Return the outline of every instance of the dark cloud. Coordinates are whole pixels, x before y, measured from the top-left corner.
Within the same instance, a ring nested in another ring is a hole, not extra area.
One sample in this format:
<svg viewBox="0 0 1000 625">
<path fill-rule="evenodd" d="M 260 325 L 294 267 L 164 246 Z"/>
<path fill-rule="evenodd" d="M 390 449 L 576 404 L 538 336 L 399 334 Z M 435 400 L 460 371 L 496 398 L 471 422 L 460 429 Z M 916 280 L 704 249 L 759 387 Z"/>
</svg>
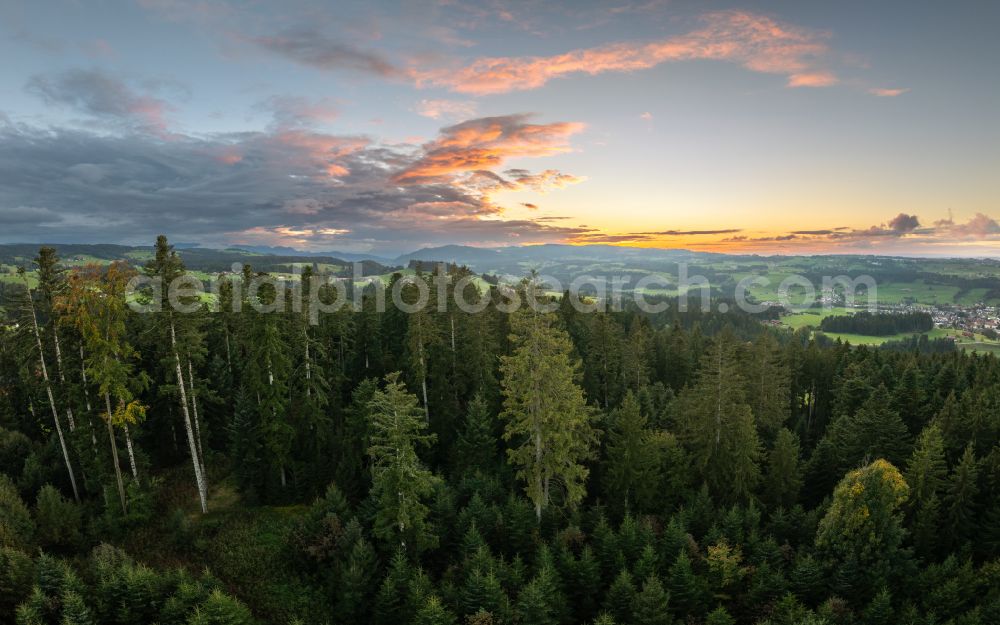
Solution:
<svg viewBox="0 0 1000 625">
<path fill-rule="evenodd" d="M 799 239 L 800 235 L 792 233 L 789 234 L 763 237 L 750 237 L 743 235 L 729 237 L 722 239 L 722 242 L 750 242 L 754 243 L 763 242 L 785 242 Z"/>
<path fill-rule="evenodd" d="M 284 32 L 277 35 L 252 37 L 251 41 L 261 48 L 298 63 L 325 70 L 333 70 L 346 69 L 388 77 L 401 75 L 401 71 L 390 62 L 375 52 L 364 50 L 344 42 L 332 39 L 316 30 L 304 28 Z"/>
<path fill-rule="evenodd" d="M 28 92 L 39 97 L 48 104 L 66 107 L 101 120 L 110 125 L 163 132 L 166 128 L 165 115 L 170 106 L 165 101 L 148 94 L 138 93 L 122 81 L 96 69 L 71 69 L 55 75 L 36 75 L 29 79 L 25 87 Z"/>
<path fill-rule="evenodd" d="M 916 215 L 910 215 L 903 213 L 899 213 L 898 215 L 889 221 L 888 226 L 890 230 L 900 233 L 905 233 L 912 232 L 920 226 L 919 220 Z"/>
<path fill-rule="evenodd" d="M 331 135 L 306 129 L 285 129 L 195 137 L 172 135 L 169 142 L 147 132 L 99 133 L 75 129 L 43 129 L 3 123 L 0 127 L 0 211 L 5 241 L 149 242 L 158 233 L 207 244 L 246 242 L 286 244 L 317 249 L 354 245 L 385 251 L 461 241 L 471 243 L 521 243 L 559 240 L 591 230 L 531 220 L 506 220 L 496 206 L 470 190 L 445 182 L 399 186 L 391 180 L 391 172 L 404 169 L 420 157 L 409 148 L 378 145 L 364 137 Z"/>
</svg>

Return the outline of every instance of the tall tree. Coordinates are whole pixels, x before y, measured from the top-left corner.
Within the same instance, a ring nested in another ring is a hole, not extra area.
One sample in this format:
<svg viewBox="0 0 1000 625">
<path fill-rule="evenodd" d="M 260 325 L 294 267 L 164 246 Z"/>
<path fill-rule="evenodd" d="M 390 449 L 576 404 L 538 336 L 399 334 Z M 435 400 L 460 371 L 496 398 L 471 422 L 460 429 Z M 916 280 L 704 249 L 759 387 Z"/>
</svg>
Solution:
<svg viewBox="0 0 1000 625">
<path fill-rule="evenodd" d="M 605 491 L 610 501 L 618 501 L 627 511 L 639 501 L 646 501 L 651 491 L 656 493 L 659 464 L 655 443 L 652 439 L 652 433 L 647 427 L 647 420 L 640 410 L 638 399 L 628 390 L 620 407 L 611 414 L 607 435 L 606 464 L 604 473 Z"/>
<path fill-rule="evenodd" d="M 573 506 L 583 498 L 588 469 L 582 462 L 591 457 L 596 432 L 591 425 L 593 412 L 587 405 L 582 391 L 575 381 L 580 364 L 572 358 L 572 345 L 566 333 L 552 326 L 554 316 L 527 307 L 511 315 L 511 340 L 515 353 L 501 358 L 502 384 L 505 406 L 501 416 L 507 422 L 503 438 L 510 443 L 508 457 L 517 468 L 517 477 L 525 482 L 525 491 L 535 507 L 536 517 L 540 520 L 543 509 L 550 504 L 553 484 L 563 486 L 565 503 Z"/>
<path fill-rule="evenodd" d="M 939 539 L 941 494 L 947 475 L 947 467 L 945 459 L 944 442 L 939 425 L 931 423 L 922 431 L 909 461 L 905 475 L 910 491 L 907 507 L 911 522 L 914 543 L 919 554 L 925 556 L 930 555 Z"/>
<path fill-rule="evenodd" d="M 802 482 L 801 471 L 799 464 L 800 448 L 798 436 L 786 428 L 782 428 L 778 433 L 775 439 L 774 445 L 768 454 L 766 476 L 764 482 L 764 489 L 767 501 L 773 505 L 790 508 L 796 503 Z"/>
<path fill-rule="evenodd" d="M 455 459 L 456 465 L 464 470 L 477 469 L 485 472 L 495 469 L 497 457 L 497 440 L 494 433 L 494 419 L 486 402 L 480 394 L 476 394 L 468 405 L 464 424 L 455 444 Z"/>
<path fill-rule="evenodd" d="M 900 508 L 907 498 L 909 487 L 897 469 L 884 459 L 877 459 L 872 463 L 848 473 L 835 489 L 831 505 L 819 525 L 815 542 L 819 555 L 823 558 L 834 577 L 835 585 L 844 586 L 843 591 L 853 591 L 858 599 L 865 600 L 888 581 L 901 564 L 905 554 L 901 547 L 904 533 Z"/>
<path fill-rule="evenodd" d="M 965 540 L 973 539 L 976 527 L 976 498 L 978 494 L 978 464 L 975 456 L 973 444 L 969 443 L 966 447 L 957 465 L 950 476 L 946 489 L 946 519 L 947 533 L 953 545 L 958 547 Z"/>
<path fill-rule="evenodd" d="M 715 343 L 703 358 L 696 383 L 679 396 L 676 419 L 683 439 L 692 452 L 696 468 L 711 491 L 724 501 L 733 502 L 747 498 L 756 485 L 760 474 L 759 463 L 761 448 L 751 408 L 746 400 L 744 377 L 737 357 L 734 337 L 730 333 L 715 337 Z"/>
<path fill-rule="evenodd" d="M 156 239 L 153 258 L 145 265 L 145 276 L 159 280 L 159 289 L 153 296 L 158 298 L 154 305 L 161 315 L 162 327 L 169 345 L 168 359 L 172 361 L 176 383 L 179 403 L 183 417 L 202 513 L 207 513 L 208 486 L 195 427 L 188 401 L 188 389 L 185 384 L 184 368 L 182 364 L 182 348 L 179 339 L 180 314 L 174 310 L 169 298 L 170 286 L 185 273 L 185 266 L 163 234 Z M 186 306 L 192 302 L 184 300 L 179 303 Z"/>
<path fill-rule="evenodd" d="M 437 479 L 422 463 L 417 453 L 417 447 L 430 444 L 435 437 L 424 433 L 427 426 L 416 397 L 407 391 L 396 372 L 385 377 L 385 387 L 375 392 L 370 402 L 371 428 L 368 454 L 371 459 L 372 493 L 378 507 L 375 523 L 375 534 L 385 540 L 397 540 L 405 550 L 408 539 L 417 550 L 434 545 L 435 539 L 430 533 L 427 523 L 428 508 L 423 502 L 432 492 Z"/>
<path fill-rule="evenodd" d="M 90 266 L 71 276 L 66 296 L 59 304 L 82 335 L 86 348 L 86 368 L 104 400 L 106 421 L 112 453 L 112 460 L 123 512 L 126 508 L 124 487 L 122 482 L 114 431 L 116 425 L 124 432 L 133 475 L 138 483 L 138 475 L 133 445 L 127 428 L 129 424 L 136 424 L 145 418 L 145 406 L 136 399 L 135 393 L 144 389 L 147 384 L 147 377 L 143 371 L 136 376 L 130 360 L 138 355 L 126 338 L 126 319 L 127 315 L 126 290 L 132 271 L 124 262 L 114 262 L 106 270 L 97 266 Z"/>
<path fill-rule="evenodd" d="M 79 503 L 80 499 L 73 467 L 59 417 L 45 356 L 45 350 L 42 340 L 38 317 L 35 305 L 33 293 L 23 267 L 17 270 L 24 283 L 26 292 L 25 297 L 27 313 L 30 317 L 30 322 L 38 353 L 38 359 L 43 381 L 64 460 L 70 480 L 75 500 Z"/>
</svg>

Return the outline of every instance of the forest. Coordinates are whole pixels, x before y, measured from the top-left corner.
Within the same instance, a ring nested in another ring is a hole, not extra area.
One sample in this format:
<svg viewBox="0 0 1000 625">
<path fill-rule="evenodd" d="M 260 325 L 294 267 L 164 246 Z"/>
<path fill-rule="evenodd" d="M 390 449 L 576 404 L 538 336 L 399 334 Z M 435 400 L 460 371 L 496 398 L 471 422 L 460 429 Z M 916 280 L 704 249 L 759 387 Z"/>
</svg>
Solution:
<svg viewBox="0 0 1000 625">
<path fill-rule="evenodd" d="M 764 324 L 751 314 L 680 310 L 669 298 L 655 314 L 626 305 L 622 310 L 581 312 L 554 294 L 532 293 L 548 306 L 506 311 L 496 285 L 464 294 L 479 310 L 462 311 L 449 293 L 469 269 L 449 264 L 444 282 L 421 270 L 400 288 L 406 302 L 416 301 L 420 280 L 437 306 L 379 311 L 372 291 L 311 322 L 309 307 L 285 305 L 282 281 L 257 289 L 241 288 L 262 275 L 249 267 L 223 281 L 217 305 L 182 295 L 183 312 L 168 304 L 166 290 L 136 296 L 161 312 L 136 313 L 127 286 L 136 274 L 169 283 L 186 272 L 183 256 L 161 236 L 149 261 L 65 268 L 51 247 L 36 252 L 37 284 L 8 285 L 7 321 L 0 333 L 0 623 L 68 625 L 88 624 L 663 625 L 987 625 L 1000 623 L 1000 364 L 992 354 L 921 349 L 916 341 L 886 349 L 850 345 Z M 529 277 L 518 288 L 537 289 Z"/>
<path fill-rule="evenodd" d="M 820 324 L 820 329 L 826 332 L 858 334 L 872 336 L 889 336 L 897 334 L 911 332 L 915 334 L 927 332 L 933 329 L 934 323 L 930 313 L 924 312 L 890 313 L 875 313 L 863 311 L 848 315 L 832 315 L 823 318 Z"/>
</svg>

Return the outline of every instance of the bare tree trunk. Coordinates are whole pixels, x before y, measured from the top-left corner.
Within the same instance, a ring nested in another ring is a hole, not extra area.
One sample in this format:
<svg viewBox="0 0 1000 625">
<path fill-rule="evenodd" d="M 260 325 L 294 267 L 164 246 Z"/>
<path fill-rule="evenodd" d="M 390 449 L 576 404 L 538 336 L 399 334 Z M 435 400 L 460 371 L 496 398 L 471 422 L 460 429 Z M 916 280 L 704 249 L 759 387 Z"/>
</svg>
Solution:
<svg viewBox="0 0 1000 625">
<path fill-rule="evenodd" d="M 305 345 L 305 376 L 307 381 L 311 380 L 311 374 L 312 368 L 311 366 L 310 351 L 308 329 L 304 328 L 303 332 Z M 311 397 L 311 385 L 307 383 L 306 391 L 307 397 Z"/>
<path fill-rule="evenodd" d="M 107 413 L 107 417 L 106 421 L 112 453 L 113 464 L 116 477 L 118 491 L 122 508 L 123 515 L 127 511 L 125 492 L 120 468 L 116 442 L 113 427 L 111 420 L 112 410 L 109 392 L 104 394 Z"/>
<path fill-rule="evenodd" d="M 84 349 L 81 341 L 79 348 L 81 371 L 83 391 L 85 400 L 85 407 L 87 414 L 87 419 L 91 433 L 92 445 L 96 456 L 97 452 L 97 442 L 95 429 L 92 420 L 90 416 L 91 412 L 91 406 L 89 398 L 88 380 L 87 378 L 84 354 Z"/>
<path fill-rule="evenodd" d="M 206 474 L 203 452 L 202 438 L 200 431 L 200 421 L 194 383 L 193 367 L 190 358 L 187 359 L 188 371 L 188 384 L 193 413 L 193 420 L 198 456 L 198 460 L 201 465 L 202 475 Z"/>
<path fill-rule="evenodd" d="M 171 343 L 175 364 L 175 371 L 177 379 L 177 384 L 180 394 L 180 402 L 185 423 L 185 427 L 195 474 L 196 484 L 198 489 L 201 508 L 203 514 L 208 512 L 207 503 L 207 486 L 200 462 L 187 400 L 182 368 L 177 348 L 175 329 L 172 317 L 169 324 Z"/>
<path fill-rule="evenodd" d="M 60 344 L 58 334 L 58 330 L 53 322 L 53 333 L 57 372 L 63 392 L 68 396 L 66 389 L 66 384 L 63 366 L 62 362 Z M 74 432 L 76 427 L 73 412 L 69 402 L 67 399 L 66 411 L 70 432 Z"/>
<path fill-rule="evenodd" d="M 223 324 L 225 344 L 226 351 L 227 367 L 228 372 L 231 380 L 233 375 L 230 342 L 229 331 L 227 325 L 224 320 Z"/>
<path fill-rule="evenodd" d="M 131 471 L 137 485 L 139 485 L 139 481 L 136 462 L 134 452 L 132 441 L 127 423 L 123 422 L 123 429 L 125 436 Z"/>
<path fill-rule="evenodd" d="M 50 379 L 47 370 L 42 342 L 31 290 L 28 285 L 25 277 L 25 285 L 32 318 L 33 329 L 37 347 L 39 351 L 39 362 L 50 405 L 55 426 L 70 479 L 75 501 L 79 503 L 80 499 L 73 468 L 70 459 L 65 439 L 60 422 Z"/>
</svg>

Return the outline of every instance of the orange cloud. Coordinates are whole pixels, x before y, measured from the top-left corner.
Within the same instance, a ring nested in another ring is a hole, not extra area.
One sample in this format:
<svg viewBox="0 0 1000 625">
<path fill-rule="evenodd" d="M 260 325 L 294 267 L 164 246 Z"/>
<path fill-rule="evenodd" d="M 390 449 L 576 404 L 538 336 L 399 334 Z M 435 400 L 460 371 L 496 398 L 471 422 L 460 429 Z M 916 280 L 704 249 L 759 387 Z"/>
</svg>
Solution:
<svg viewBox="0 0 1000 625">
<path fill-rule="evenodd" d="M 330 177 L 338 178 L 348 176 L 351 172 L 337 161 L 368 146 L 370 142 L 367 138 L 337 136 L 297 129 L 286 129 L 276 133 L 273 137 L 274 141 L 288 147 L 295 148 L 300 155 L 301 162 L 292 163 L 299 166 L 310 166 Z"/>
<path fill-rule="evenodd" d="M 837 84 L 838 78 L 831 73 L 823 71 L 818 72 L 792 74 L 789 78 L 787 83 L 789 87 L 825 87 Z"/>
<path fill-rule="evenodd" d="M 523 114 L 475 119 L 442 129 L 439 138 L 424 145 L 422 156 L 394 177 L 395 182 L 403 184 L 449 181 L 455 173 L 492 169 L 501 166 L 506 159 L 517 157 L 541 157 L 569 151 L 568 138 L 584 129 L 583 124 L 571 122 L 558 122 L 547 124 L 527 124 L 528 116 Z"/>
<path fill-rule="evenodd" d="M 869 93 L 879 97 L 897 97 L 911 90 L 908 88 L 873 88 L 869 89 Z"/>
<path fill-rule="evenodd" d="M 702 16 L 703 27 L 687 34 L 649 43 L 628 42 L 577 50 L 549 57 L 503 57 L 481 58 L 465 67 L 410 72 L 419 86 L 441 86 L 460 93 L 483 95 L 538 88 L 555 78 L 578 73 L 593 75 L 614 71 L 633 71 L 651 68 L 666 62 L 705 59 L 736 62 L 753 71 L 788 75 L 803 86 L 819 86 L 813 83 L 833 84 L 837 80 L 833 74 L 817 69 L 818 60 L 828 52 L 825 34 L 783 24 L 766 17 L 742 11 L 722 11 Z"/>
</svg>

